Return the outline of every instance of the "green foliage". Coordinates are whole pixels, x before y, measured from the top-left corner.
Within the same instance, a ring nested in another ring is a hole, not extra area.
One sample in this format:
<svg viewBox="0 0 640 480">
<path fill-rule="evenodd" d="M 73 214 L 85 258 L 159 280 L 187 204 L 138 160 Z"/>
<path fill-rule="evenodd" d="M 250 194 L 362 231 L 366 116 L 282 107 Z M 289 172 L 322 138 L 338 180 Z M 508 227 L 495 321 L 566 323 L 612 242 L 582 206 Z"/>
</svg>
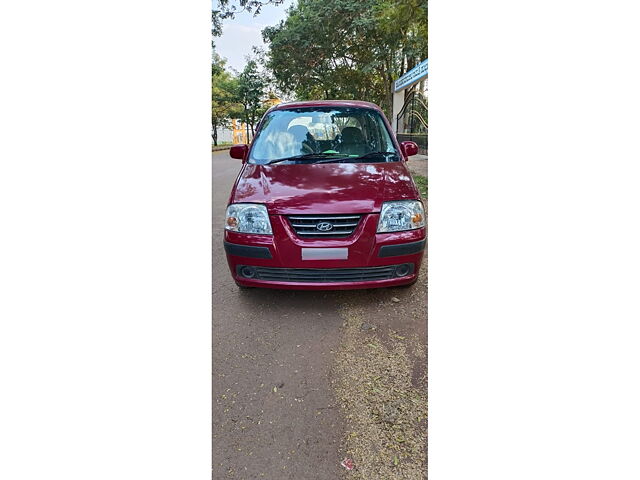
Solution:
<svg viewBox="0 0 640 480">
<path fill-rule="evenodd" d="M 212 54 L 212 77 L 222 74 L 225 70 L 226 60 L 221 57 L 214 51 Z"/>
<path fill-rule="evenodd" d="M 238 0 L 236 3 L 229 0 L 218 0 L 215 8 L 212 9 L 212 33 L 213 37 L 219 37 L 222 33 L 222 20 L 234 18 L 235 14 L 244 11 L 252 13 L 256 16 L 260 13 L 262 7 L 269 5 L 280 5 L 285 0 Z"/>
<path fill-rule="evenodd" d="M 232 75 L 226 68 L 226 61 L 214 52 L 212 59 L 212 132 L 214 145 L 217 145 L 217 128 L 230 126 L 230 119 L 238 119 L 247 124 L 247 133 L 253 134 L 257 123 L 267 109 L 267 101 L 277 98 L 271 87 L 270 76 L 260 66 L 259 60 L 251 57 L 247 58 L 247 63 L 243 71 L 238 74 Z"/>
<path fill-rule="evenodd" d="M 229 127 L 229 119 L 233 118 L 238 109 L 237 100 L 238 80 L 230 75 L 225 68 L 226 61 L 214 53 L 212 64 L 212 134 L 214 145 L 218 145 L 217 138 L 217 129 L 221 127 Z"/>
<path fill-rule="evenodd" d="M 287 18 L 279 24 L 263 29 L 263 38 L 270 48 L 267 53 L 256 49 L 241 73 L 232 76 L 225 68 L 225 61 L 214 53 L 212 59 L 212 123 L 214 127 L 227 125 L 230 118 L 243 120 L 252 131 L 266 109 L 265 100 L 277 89 L 286 94 L 293 94 L 300 99 L 354 99 L 371 101 L 380 105 L 390 118 L 392 103 L 392 82 L 427 56 L 428 23 L 427 18 L 427 0 L 298 0 L 298 4 L 289 9 Z M 223 21 L 242 11 L 259 14 L 262 7 L 268 4 L 279 5 L 284 0 L 217 0 L 212 11 L 212 33 L 214 37 L 221 35 Z"/>
<path fill-rule="evenodd" d="M 397 41 L 404 55 L 409 61 L 405 63 L 402 73 L 415 66 L 416 62 L 427 58 L 428 29 L 427 0 L 388 0 L 379 2 L 375 11 L 377 21 L 385 35 L 393 36 L 397 35 Z"/>
<path fill-rule="evenodd" d="M 299 0 L 298 5 L 289 10 L 287 18 L 278 25 L 263 29 L 263 37 L 269 48 L 267 65 L 273 73 L 277 86 L 285 92 L 291 92 L 301 99 L 351 99 L 368 100 L 378 104 L 389 114 L 391 109 L 392 95 L 391 90 L 393 81 L 422 59 L 427 57 L 427 0 Z"/>
<path fill-rule="evenodd" d="M 212 40 L 212 134 L 214 145 L 217 145 L 217 127 L 228 127 L 231 119 L 239 119 L 245 122 L 253 135 L 257 123 L 267 108 L 263 100 L 274 98 L 272 82 L 261 59 L 266 54 L 258 48 L 254 47 L 254 58 L 248 58 L 246 66 L 238 76 L 232 76 L 226 69 L 226 61 L 215 52 L 215 44 Z M 212 9 L 212 38 L 219 37 L 222 33 L 223 20 L 234 18 L 235 14 L 244 11 L 258 15 L 264 5 L 280 5 L 285 0 L 217 0 L 216 7 Z"/>
<path fill-rule="evenodd" d="M 420 175 L 413 175 L 413 179 L 422 197 L 426 199 L 428 196 L 428 181 L 427 177 Z"/>
<path fill-rule="evenodd" d="M 238 103 L 242 105 L 244 109 L 244 117 L 243 119 L 250 128 L 252 135 L 258 121 L 266 109 L 263 105 L 263 101 L 266 95 L 268 86 L 268 78 L 264 73 L 259 70 L 257 61 L 254 59 L 249 59 L 245 67 L 238 77 L 238 86 L 236 98 Z"/>
</svg>

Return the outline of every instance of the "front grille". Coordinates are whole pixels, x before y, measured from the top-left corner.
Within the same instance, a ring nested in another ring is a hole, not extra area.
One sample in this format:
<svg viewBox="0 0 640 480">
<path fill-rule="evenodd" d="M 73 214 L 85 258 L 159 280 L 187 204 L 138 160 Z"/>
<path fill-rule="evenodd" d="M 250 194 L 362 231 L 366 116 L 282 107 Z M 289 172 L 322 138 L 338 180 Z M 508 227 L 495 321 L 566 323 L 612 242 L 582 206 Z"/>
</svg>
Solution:
<svg viewBox="0 0 640 480">
<path fill-rule="evenodd" d="M 288 220 L 298 236 L 305 238 L 321 237 L 322 238 L 335 238 L 346 237 L 352 234 L 360 221 L 361 215 L 332 215 L 328 216 L 316 215 L 297 215 L 295 216 L 288 216 Z M 327 230 L 327 225 L 331 226 Z"/>
<path fill-rule="evenodd" d="M 357 268 L 339 268 L 317 269 L 292 268 L 252 267 L 253 279 L 269 281 L 308 282 L 352 282 L 363 281 L 384 280 L 398 277 L 398 275 L 403 276 L 413 273 L 413 264 L 406 264 L 402 265 L 395 265 L 375 267 Z M 402 266 L 406 270 L 396 275 L 397 268 Z M 241 275 L 242 266 L 238 266 L 238 273 Z"/>
</svg>

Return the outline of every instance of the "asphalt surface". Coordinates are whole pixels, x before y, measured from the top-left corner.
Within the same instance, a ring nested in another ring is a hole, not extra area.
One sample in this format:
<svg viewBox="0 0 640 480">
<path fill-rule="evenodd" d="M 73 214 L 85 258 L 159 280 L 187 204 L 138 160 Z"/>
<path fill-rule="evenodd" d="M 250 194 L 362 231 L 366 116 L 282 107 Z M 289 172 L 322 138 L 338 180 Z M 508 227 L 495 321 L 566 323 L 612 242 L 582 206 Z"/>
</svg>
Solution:
<svg viewBox="0 0 640 480">
<path fill-rule="evenodd" d="M 222 242 L 224 213 L 231 188 L 242 163 L 238 160 L 231 159 L 226 151 L 212 152 L 213 173 L 213 478 L 264 479 L 336 479 L 342 476 L 339 454 L 340 440 L 342 434 L 340 411 L 335 402 L 329 380 L 333 354 L 339 343 L 339 332 L 343 322 L 338 311 L 339 292 L 311 292 L 250 289 L 240 291 L 229 274 Z"/>
</svg>

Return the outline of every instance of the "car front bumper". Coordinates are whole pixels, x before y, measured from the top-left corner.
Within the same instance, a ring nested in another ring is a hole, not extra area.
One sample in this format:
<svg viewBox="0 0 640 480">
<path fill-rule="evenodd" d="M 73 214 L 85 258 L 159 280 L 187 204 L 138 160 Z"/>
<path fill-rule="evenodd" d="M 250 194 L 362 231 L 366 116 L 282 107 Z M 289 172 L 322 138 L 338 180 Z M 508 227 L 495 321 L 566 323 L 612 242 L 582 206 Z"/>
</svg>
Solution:
<svg viewBox="0 0 640 480">
<path fill-rule="evenodd" d="M 224 244 L 231 273 L 235 281 L 241 286 L 284 289 L 319 290 L 335 290 L 392 287 L 413 283 L 418 275 L 426 243 L 426 229 L 380 234 L 376 233 L 379 214 L 366 214 L 353 233 L 347 238 L 318 239 L 302 238 L 297 236 L 286 218 L 280 215 L 270 215 L 273 235 L 257 235 L 225 231 Z M 303 248 L 307 252 L 314 252 L 318 249 L 334 249 L 347 252 L 345 259 L 304 259 Z M 242 274 L 250 271 L 254 272 L 252 278 Z"/>
</svg>

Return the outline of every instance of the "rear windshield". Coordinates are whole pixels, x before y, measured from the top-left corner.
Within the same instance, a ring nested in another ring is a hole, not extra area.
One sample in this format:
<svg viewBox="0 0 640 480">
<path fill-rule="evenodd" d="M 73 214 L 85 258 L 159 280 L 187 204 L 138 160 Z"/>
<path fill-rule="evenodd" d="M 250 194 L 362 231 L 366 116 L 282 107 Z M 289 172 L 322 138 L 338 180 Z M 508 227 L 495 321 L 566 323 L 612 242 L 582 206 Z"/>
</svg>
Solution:
<svg viewBox="0 0 640 480">
<path fill-rule="evenodd" d="M 373 109 L 349 107 L 307 107 L 297 109 L 275 110 L 267 114 L 253 143 L 249 159 L 249 163 L 266 164 L 274 161 L 296 163 L 343 161 L 359 162 L 390 161 L 399 161 L 400 157 L 394 145 L 389 132 L 379 112 Z"/>
</svg>

